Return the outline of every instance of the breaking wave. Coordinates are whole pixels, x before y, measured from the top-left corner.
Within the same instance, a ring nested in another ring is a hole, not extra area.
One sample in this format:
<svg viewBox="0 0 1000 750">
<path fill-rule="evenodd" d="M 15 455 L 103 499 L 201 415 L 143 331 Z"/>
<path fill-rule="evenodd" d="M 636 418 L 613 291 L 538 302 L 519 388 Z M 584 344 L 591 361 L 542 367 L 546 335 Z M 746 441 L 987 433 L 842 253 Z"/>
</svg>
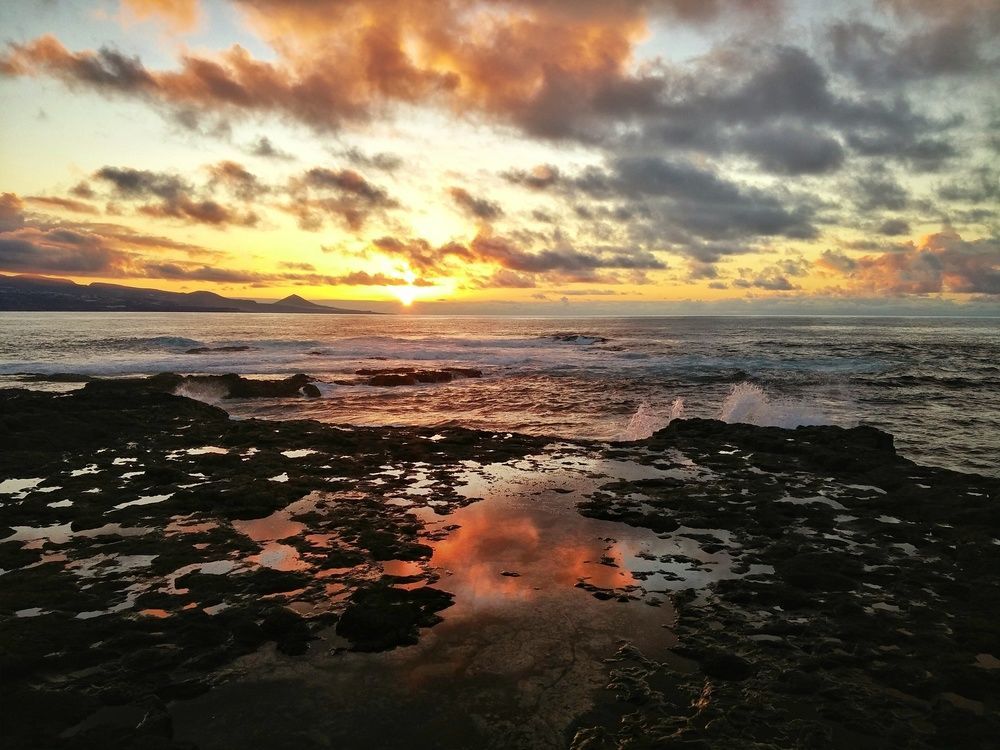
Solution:
<svg viewBox="0 0 1000 750">
<path fill-rule="evenodd" d="M 831 424 L 832 420 L 803 401 L 785 398 L 772 399 L 761 386 L 746 381 L 733 386 L 714 418 L 729 423 L 740 423 L 787 428 L 810 425 L 822 425 Z M 674 421 L 685 417 L 684 399 L 677 397 L 666 412 L 656 410 L 646 400 L 641 403 L 622 432 L 612 439 L 623 442 L 641 440 L 648 438 Z"/>
<path fill-rule="evenodd" d="M 761 386 L 746 382 L 734 385 L 721 407 L 718 418 L 728 423 L 744 423 L 762 426 L 772 426 L 790 428 L 807 425 L 819 425 L 830 424 L 831 420 L 814 408 L 802 401 L 787 399 L 772 399 Z"/>
<path fill-rule="evenodd" d="M 174 395 L 182 396 L 213 405 L 219 405 L 228 393 L 227 387 L 219 383 L 203 382 L 187 380 L 179 385 L 174 391 Z"/>
<path fill-rule="evenodd" d="M 665 414 L 659 413 L 652 409 L 648 402 L 642 402 L 630 419 L 624 431 L 615 436 L 614 440 L 624 442 L 642 440 L 652 436 L 657 431 L 664 428 L 673 420 L 683 418 L 684 414 L 684 402 L 682 398 L 676 398 L 672 404 L 669 412 Z"/>
</svg>

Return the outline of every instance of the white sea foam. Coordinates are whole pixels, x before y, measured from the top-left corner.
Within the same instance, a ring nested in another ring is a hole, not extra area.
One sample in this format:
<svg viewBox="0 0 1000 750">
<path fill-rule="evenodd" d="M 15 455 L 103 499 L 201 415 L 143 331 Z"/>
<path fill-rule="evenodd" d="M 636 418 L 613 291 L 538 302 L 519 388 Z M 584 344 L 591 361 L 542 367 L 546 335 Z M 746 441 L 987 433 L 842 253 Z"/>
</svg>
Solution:
<svg viewBox="0 0 1000 750">
<path fill-rule="evenodd" d="M 744 382 L 734 386 L 723 403 L 718 416 L 720 420 L 730 423 L 741 423 L 789 428 L 806 425 L 815 425 L 830 424 L 831 420 L 814 408 L 802 401 L 783 399 L 772 400 L 762 387 L 755 384 Z"/>
</svg>

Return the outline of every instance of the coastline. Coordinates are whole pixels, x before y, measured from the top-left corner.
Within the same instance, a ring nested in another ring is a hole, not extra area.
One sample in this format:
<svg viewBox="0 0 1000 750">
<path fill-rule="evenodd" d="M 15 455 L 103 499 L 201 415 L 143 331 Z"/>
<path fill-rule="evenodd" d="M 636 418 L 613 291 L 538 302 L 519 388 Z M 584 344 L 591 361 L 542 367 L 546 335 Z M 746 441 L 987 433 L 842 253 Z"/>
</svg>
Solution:
<svg viewBox="0 0 1000 750">
<path fill-rule="evenodd" d="M 446 544 L 464 532 L 448 521 L 504 495 L 566 504 L 562 511 L 641 537 L 632 557 L 610 543 L 605 557 L 588 555 L 577 574 L 551 584 L 552 596 L 585 605 L 588 619 L 621 608 L 632 628 L 653 613 L 669 626 L 670 646 L 621 644 L 586 674 L 607 687 L 580 691 L 569 713 L 551 708 L 549 725 L 522 736 L 502 720 L 463 728 L 486 746 L 526 747 L 561 723 L 566 745 L 583 749 L 649 741 L 726 748 L 742 738 L 783 747 L 989 746 L 999 734 L 1000 669 L 995 650 L 1000 479 L 918 466 L 894 453 L 891 436 L 870 428 L 807 427 L 795 430 L 680 419 L 643 442 L 611 444 L 459 429 L 338 427 L 307 421 L 232 420 L 219 408 L 132 382 L 94 381 L 69 394 L 0 390 L 0 521 L 11 529 L 0 537 L 4 684 L 10 735 L 23 746 L 212 747 L 255 727 L 201 727 L 196 706 L 267 677 L 261 673 L 323 658 L 325 666 L 426 642 L 464 603 L 451 572 L 434 565 Z M 527 556 L 522 570 L 490 570 L 500 596 L 535 596 Z M 378 726 L 366 723 L 344 746 L 381 739 Z M 559 478 L 526 492 L 516 472 Z M 268 670 L 253 668 L 259 654 L 268 654 Z M 274 697 L 260 684 L 256 700 Z"/>
</svg>

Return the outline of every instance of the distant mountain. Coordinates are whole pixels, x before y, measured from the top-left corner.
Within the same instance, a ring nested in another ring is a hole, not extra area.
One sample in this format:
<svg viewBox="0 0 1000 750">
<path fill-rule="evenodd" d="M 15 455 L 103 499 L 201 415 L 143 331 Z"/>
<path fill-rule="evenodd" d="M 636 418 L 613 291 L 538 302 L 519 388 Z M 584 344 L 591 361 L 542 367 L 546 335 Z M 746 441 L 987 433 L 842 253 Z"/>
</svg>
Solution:
<svg viewBox="0 0 1000 750">
<path fill-rule="evenodd" d="M 0 311 L 80 311 L 163 312 L 238 312 L 263 313 L 362 314 L 382 314 L 369 311 L 326 306 L 310 302 L 295 294 L 273 303 L 262 303 L 250 300 L 231 299 L 209 291 L 182 293 L 96 282 L 84 286 L 66 279 L 26 276 L 0 276 Z"/>
</svg>

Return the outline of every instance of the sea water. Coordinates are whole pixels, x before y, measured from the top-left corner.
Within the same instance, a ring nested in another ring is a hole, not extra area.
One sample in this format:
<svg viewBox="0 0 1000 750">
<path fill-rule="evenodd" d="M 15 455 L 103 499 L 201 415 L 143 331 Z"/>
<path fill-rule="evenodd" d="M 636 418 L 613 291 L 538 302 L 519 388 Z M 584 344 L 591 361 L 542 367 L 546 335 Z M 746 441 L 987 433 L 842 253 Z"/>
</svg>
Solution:
<svg viewBox="0 0 1000 750">
<path fill-rule="evenodd" d="M 224 407 L 236 417 L 311 418 L 337 424 L 465 426 L 498 431 L 517 431 L 568 438 L 641 439 L 679 417 L 702 417 L 785 427 L 803 424 L 873 425 L 893 433 L 900 452 L 918 462 L 997 475 L 1000 471 L 1000 320 L 941 318 L 758 317 L 558 318 L 159 313 L 4 313 L 0 318 L 0 385 L 69 389 L 73 385 L 23 382 L 18 373 L 72 373 L 113 376 L 175 372 L 281 376 L 302 372 L 315 377 L 323 398 L 240 401 L 225 400 Z M 408 365 L 430 368 L 452 366 L 480 368 L 483 378 L 391 388 L 336 384 L 360 369 Z M 183 395 L 220 403 L 222 393 L 196 387 Z M 246 347 L 243 351 L 188 351 L 205 348 Z"/>
</svg>

